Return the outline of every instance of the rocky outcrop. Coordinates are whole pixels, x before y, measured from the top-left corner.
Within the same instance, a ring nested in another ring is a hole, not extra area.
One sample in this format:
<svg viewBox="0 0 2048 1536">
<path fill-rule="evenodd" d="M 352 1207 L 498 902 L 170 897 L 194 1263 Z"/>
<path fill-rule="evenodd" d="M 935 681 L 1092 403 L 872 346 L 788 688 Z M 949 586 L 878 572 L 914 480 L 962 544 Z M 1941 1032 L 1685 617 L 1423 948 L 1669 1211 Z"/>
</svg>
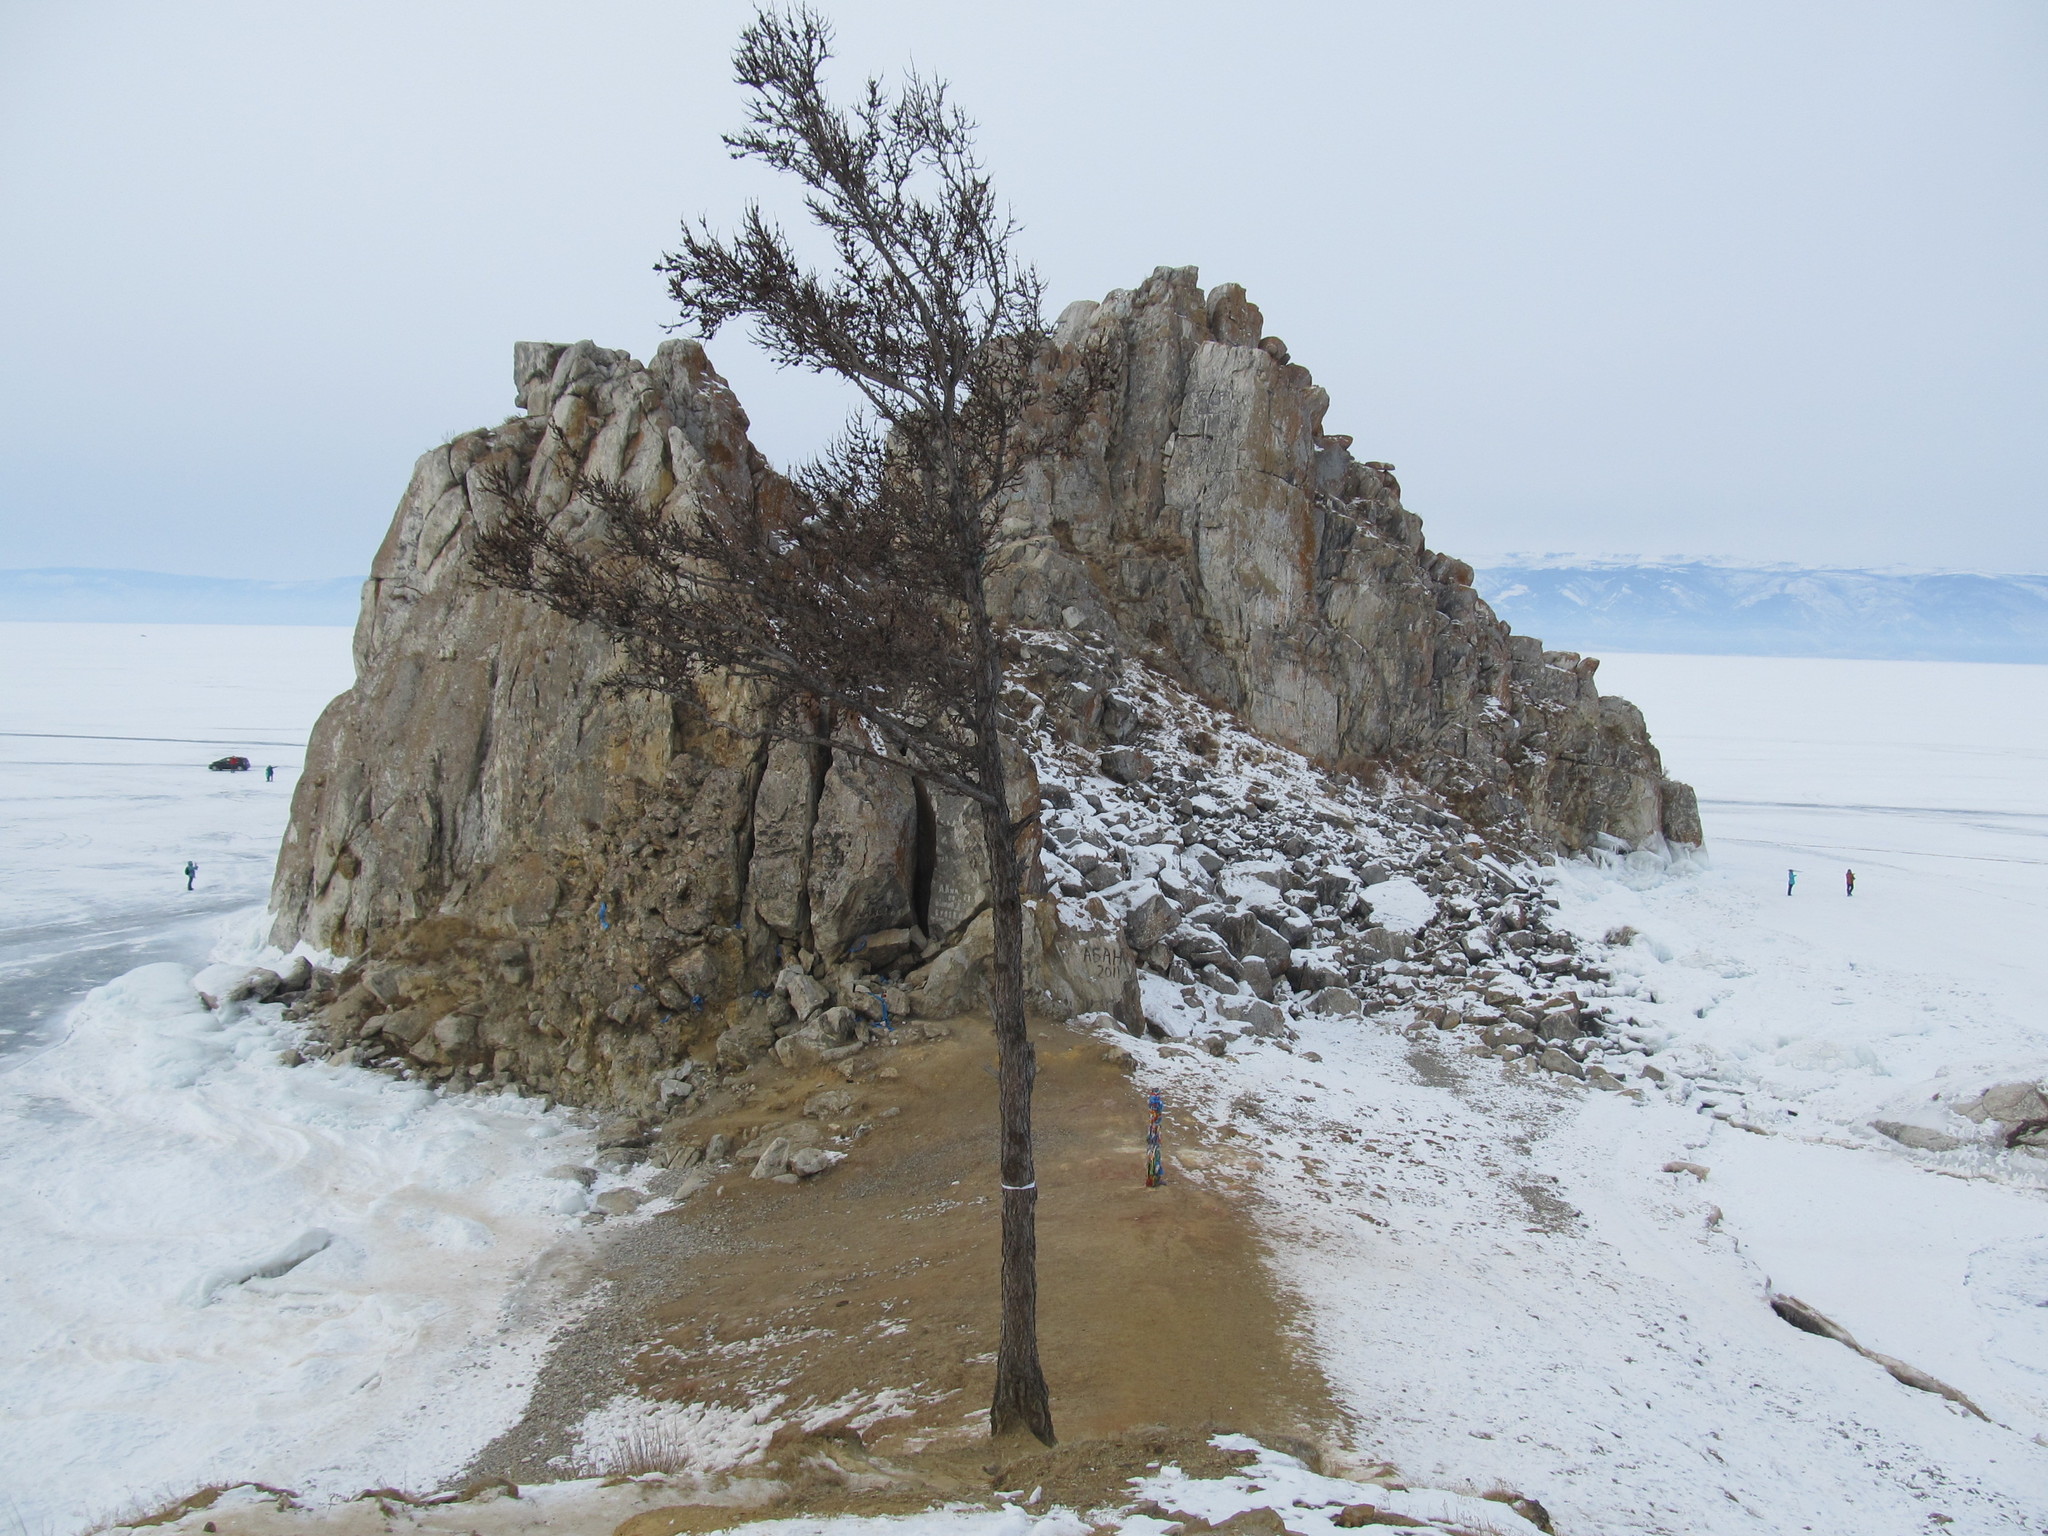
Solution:
<svg viewBox="0 0 2048 1536">
<path fill-rule="evenodd" d="M 1579 850 L 1605 833 L 1635 847 L 1657 836 L 1696 844 L 1702 839 L 1691 791 L 1666 782 L 1639 712 L 1594 686 L 1596 662 L 1511 634 L 1473 590 L 1470 566 L 1426 548 L 1420 518 L 1403 508 L 1391 466 L 1353 459 L 1350 437 L 1325 432 L 1328 397 L 1280 340 L 1263 335 L 1262 315 L 1235 284 L 1202 293 L 1193 268 L 1161 269 L 1140 288 L 1069 306 L 1057 324 L 1051 373 L 1062 376 L 1090 361 L 1109 375 L 1073 454 L 1033 468 L 1011 511 L 1016 550 L 1007 595 L 1011 621 L 1029 629 L 1088 629 L 1233 713 L 1252 730 L 1338 770 L 1397 763 L 1447 793 L 1467 817 L 1494 828 L 1525 828 L 1546 843 Z"/>
<path fill-rule="evenodd" d="M 659 1076 L 691 1053 L 745 1062 L 804 1028 L 820 1008 L 792 1009 L 775 979 L 790 961 L 816 971 L 825 1003 L 879 1013 L 881 998 L 986 907 L 985 862 L 964 804 L 930 804 L 907 777 L 855 755 L 755 740 L 744 690 L 706 699 L 706 724 L 659 698 L 607 688 L 614 647 L 530 601 L 479 586 L 466 555 L 489 469 L 509 469 L 573 530 L 582 511 L 570 498 L 575 469 L 617 477 L 674 510 L 780 493 L 780 483 L 747 441 L 745 416 L 696 343 L 667 342 L 647 365 L 590 345 L 518 347 L 515 362 L 522 416 L 435 449 L 420 460 L 366 586 L 356 640 L 357 682 L 318 721 L 273 886 L 274 938 L 351 956 L 338 996 L 320 999 L 329 1031 L 368 1057 L 396 1056 L 433 1075 L 514 1080 L 580 1100 L 645 1099 Z M 1048 975 L 1043 1007 L 1072 1007 L 1072 989 Z"/>
<path fill-rule="evenodd" d="M 766 1055 L 842 1051 L 869 1022 L 973 1007 L 987 941 L 987 869 L 972 807 L 851 752 L 759 741 L 746 689 L 713 690 L 701 712 L 605 685 L 618 657 L 603 637 L 472 577 L 467 550 L 494 471 L 522 481 L 571 537 L 602 537 L 571 491 L 578 471 L 617 478 L 676 515 L 787 492 L 747 439 L 747 418 L 696 343 L 671 340 L 646 364 L 587 343 L 517 347 L 518 417 L 438 447 L 420 460 L 367 582 L 356 640 L 357 682 L 317 724 L 273 889 L 276 939 L 349 957 L 310 997 L 331 1040 L 434 1076 L 514 1081 L 577 1100 L 638 1102 L 697 1091 L 685 1059 L 734 1071 Z M 1592 663 L 1508 634 L 1472 592 L 1466 567 L 1428 551 L 1386 468 L 1352 461 L 1346 439 L 1323 434 L 1326 400 L 1234 287 L 1201 295 L 1190 271 L 1163 271 L 1138 290 L 1067 311 L 1047 367 L 1071 369 L 1088 350 L 1114 364 L 1074 455 L 1036 468 L 1008 511 L 1011 557 L 1001 599 L 1016 633 L 1016 778 L 1034 805 L 1031 740 L 1101 756 L 1107 779 L 1148 796 L 1160 719 L 1123 680 L 1140 663 L 1264 737 L 1298 749 L 1331 771 L 1396 770 L 1423 782 L 1506 847 L 1623 848 L 1700 838 L 1691 792 L 1666 782 L 1636 710 L 1595 690 Z M 1037 1006 L 1058 1013 L 1104 1009 L 1139 1023 L 1137 970 L 1181 909 L 1158 891 L 1094 910 L 1033 892 L 1031 960 Z"/>
</svg>

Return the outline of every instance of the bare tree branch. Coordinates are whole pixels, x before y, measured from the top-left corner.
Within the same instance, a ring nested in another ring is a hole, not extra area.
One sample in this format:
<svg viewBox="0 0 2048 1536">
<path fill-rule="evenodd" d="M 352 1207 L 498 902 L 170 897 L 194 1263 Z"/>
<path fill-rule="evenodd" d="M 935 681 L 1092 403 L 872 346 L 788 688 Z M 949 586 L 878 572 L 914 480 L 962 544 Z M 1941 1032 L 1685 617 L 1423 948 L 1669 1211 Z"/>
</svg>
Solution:
<svg viewBox="0 0 2048 1536">
<path fill-rule="evenodd" d="M 1036 1337 L 1035 1200 L 1030 1111 L 1034 1056 L 1024 1025 L 1021 833 L 1003 751 L 1002 634 L 990 607 L 989 580 L 1003 562 L 999 521 L 1027 463 L 1072 441 L 1108 368 L 1107 358 L 1063 359 L 1051 370 L 1039 277 L 1013 253 L 1017 229 L 974 151 L 972 125 L 938 82 L 912 75 L 893 93 L 872 77 L 849 105 L 834 103 L 823 84 L 832 30 L 808 8 L 757 13 L 735 52 L 735 75 L 749 93 L 746 126 L 725 141 L 733 153 L 793 177 L 833 259 L 813 270 L 758 206 L 747 206 L 733 234 L 690 223 L 660 265 L 684 323 L 706 338 L 741 320 L 778 364 L 844 379 L 862 404 L 840 435 L 786 479 L 760 476 L 750 497 L 642 504 L 621 484 L 581 473 L 557 433 L 545 440 L 570 490 L 566 505 L 544 507 L 506 464 L 473 475 L 473 495 L 491 507 L 472 549 L 481 576 L 603 630 L 626 655 L 615 683 L 665 694 L 705 719 L 705 683 L 747 682 L 760 708 L 747 722 L 708 721 L 741 734 L 827 747 L 900 769 L 979 806 L 995 929 L 988 979 L 1001 1080 L 1002 1316 L 991 1430 L 1054 1436 Z"/>
</svg>

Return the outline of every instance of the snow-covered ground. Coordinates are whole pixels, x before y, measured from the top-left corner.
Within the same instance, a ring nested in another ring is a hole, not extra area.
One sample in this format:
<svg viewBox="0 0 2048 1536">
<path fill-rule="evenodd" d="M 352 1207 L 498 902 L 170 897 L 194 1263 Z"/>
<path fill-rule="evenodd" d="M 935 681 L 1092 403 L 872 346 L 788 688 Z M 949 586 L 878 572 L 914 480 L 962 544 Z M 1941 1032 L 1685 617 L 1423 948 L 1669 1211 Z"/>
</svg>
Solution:
<svg viewBox="0 0 2048 1536">
<path fill-rule="evenodd" d="M 52 1026 L 86 989 L 146 960 L 204 954 L 211 920 L 264 900 L 307 736 L 320 709 L 353 680 L 349 630 L 339 628 L 0 622 L 0 1057 Z M 232 753 L 252 759 L 250 773 L 211 773 L 205 764 Z M 182 869 L 188 860 L 200 865 L 195 889 L 187 894 Z"/>
<path fill-rule="evenodd" d="M 1591 938 L 1634 927 L 1613 956 L 1617 1010 L 1634 1014 L 1670 1087 L 1604 1094 L 1459 1049 L 1466 1037 L 1373 1020 L 1303 1017 L 1293 1052 L 1247 1038 L 1223 1059 L 1129 1041 L 1179 1126 L 1206 1121 L 1220 1151 L 1189 1175 L 1237 1182 L 1268 1213 L 1277 1263 L 1370 1451 L 1420 1487 L 1534 1494 L 1568 1533 L 2041 1532 L 2048 1489 L 2048 1154 L 1998 1150 L 1948 1108 L 1990 1083 L 2039 1078 L 2048 1064 L 2035 975 L 2048 898 L 2048 668 L 1619 656 L 1600 681 L 1642 703 L 1672 771 L 1702 792 L 1714 863 L 1655 879 L 1568 865 L 1551 876 L 1563 920 Z M 0 988 L 40 963 L 43 1020 L 0 991 L 0 1028 L 27 1029 L 0 1073 L 0 1515 L 38 1536 L 223 1474 L 318 1491 L 443 1477 L 514 1411 L 546 1330 L 563 1184 L 545 1173 L 585 1147 L 569 1118 L 514 1099 L 445 1099 L 350 1068 L 282 1065 L 272 1010 L 228 1016 L 195 1008 L 184 979 L 212 946 L 251 943 L 298 750 L 313 713 L 348 678 L 344 634 L 0 625 L 0 732 L 0 774 Z M 1860 1339 L 1969 1395 L 1990 1423 L 1776 1317 L 1767 1293 L 1793 1293 Z M 1878 1117 L 1976 1137 L 1951 1152 L 1912 1151 L 1868 1128 Z M 205 773 L 204 760 L 234 750 L 282 764 L 277 784 Z M 55 993 L 117 974 L 49 1040 Z M 202 891 L 186 898 L 177 868 L 198 860 Z M 1031 1529 L 1021 1510 L 985 1526 Z"/>
<path fill-rule="evenodd" d="M 341 1490 L 443 1477 L 514 1416 L 552 1322 L 548 1256 L 566 1229 L 565 1184 L 546 1169 L 587 1155 L 589 1135 L 570 1117 L 515 1098 L 440 1098 L 414 1085 L 324 1063 L 284 1066 L 288 1035 L 275 1007 L 208 1012 L 188 983 L 210 952 L 245 953 L 261 942 L 261 908 L 306 734 L 320 707 L 350 681 L 347 630 L 0 624 L 0 1031 L 0 1215 L 0 1530 L 59 1536 L 157 1495 L 178 1496 L 217 1476 Z M 234 751 L 257 762 L 250 774 L 209 774 L 205 762 Z M 188 857 L 201 866 L 194 894 L 179 872 Z"/>
<path fill-rule="evenodd" d="M 1372 1446 L 1415 1479 L 1478 1489 L 1497 1479 L 1542 1499 L 1564 1530 L 1602 1532 L 2041 1532 L 2048 1515 L 2048 1153 L 2001 1149 L 1945 1107 L 1997 1082 L 2044 1079 L 2048 1039 L 2039 1010 L 2048 818 L 2048 668 L 1636 656 L 1610 660 L 1601 683 L 1642 703 L 1672 770 L 1703 793 L 1713 866 L 1638 877 L 1568 865 L 1550 876 L 1564 922 L 1595 941 L 1626 925 L 1641 936 L 1615 950 L 1617 1007 L 1638 1019 L 1670 1088 L 1642 1079 L 1643 1097 L 1593 1093 L 1456 1049 L 1454 1038 L 1306 1018 L 1295 1052 L 1234 1048 L 1226 1065 L 1136 1043 L 1172 1103 L 1224 1134 L 1224 1155 L 1194 1176 L 1241 1180 L 1271 1212 L 1277 1264 L 1306 1302 L 1312 1335 Z M 1880 1351 L 1961 1390 L 1993 1421 L 1895 1382 L 1868 1359 L 1784 1324 L 1766 1305 L 1771 1292 L 1793 1294 Z M 1912 1151 L 1868 1128 L 1882 1117 L 1974 1137 L 1948 1152 Z"/>
<path fill-rule="evenodd" d="M 1644 705 L 1672 773 L 1699 786 L 1713 851 L 1713 872 L 1639 891 L 1613 881 L 1568 876 L 1559 883 L 1568 917 L 1582 933 L 1629 925 L 1642 935 L 1614 958 L 1635 1014 L 1668 1030 L 1687 1076 L 1725 1081 L 1724 1110 L 1793 1138 L 1848 1127 L 1859 1144 L 1880 1117 L 1972 1138 L 1970 1149 L 1919 1158 L 1946 1171 L 2020 1183 L 2048 1182 L 2048 1156 L 1988 1154 L 1975 1139 L 1981 1129 L 1948 1109 L 1991 1083 L 2040 1079 L 2048 1069 L 2048 1020 L 2042 1014 L 2048 909 L 2048 667 L 1631 656 L 1609 660 L 1600 680 Z"/>
</svg>

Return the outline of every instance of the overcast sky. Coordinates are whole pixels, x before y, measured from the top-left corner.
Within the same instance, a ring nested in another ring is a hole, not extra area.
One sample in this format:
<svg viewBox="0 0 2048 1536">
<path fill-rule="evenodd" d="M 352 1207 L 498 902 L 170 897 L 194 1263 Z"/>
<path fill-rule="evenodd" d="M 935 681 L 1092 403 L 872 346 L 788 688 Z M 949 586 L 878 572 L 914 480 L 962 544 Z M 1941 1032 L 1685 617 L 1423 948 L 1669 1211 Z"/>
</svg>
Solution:
<svg viewBox="0 0 2048 1536">
<path fill-rule="evenodd" d="M 1059 306 L 1135 283 L 1162 263 L 1241 283 L 1334 399 L 1328 426 L 1393 463 L 1435 546 L 1472 557 L 1513 550 L 1676 553 L 1804 561 L 2048 570 L 2048 8 L 2038 0 L 1237 0 L 1034 0 L 1030 5 L 833 0 L 845 82 L 912 62 L 953 82 Z M 671 317 L 653 265 L 685 213 L 728 219 L 749 195 L 781 196 L 768 173 L 730 163 L 717 140 L 741 115 L 728 54 L 750 6 L 725 0 L 211 4 L 0 1 L 0 566 L 85 565 L 276 577 L 363 572 L 421 450 L 510 413 L 512 342 L 585 338 L 648 355 Z M 817 382 L 773 373 L 731 332 L 712 348 L 778 463 L 802 455 L 834 425 L 843 403 Z"/>
</svg>

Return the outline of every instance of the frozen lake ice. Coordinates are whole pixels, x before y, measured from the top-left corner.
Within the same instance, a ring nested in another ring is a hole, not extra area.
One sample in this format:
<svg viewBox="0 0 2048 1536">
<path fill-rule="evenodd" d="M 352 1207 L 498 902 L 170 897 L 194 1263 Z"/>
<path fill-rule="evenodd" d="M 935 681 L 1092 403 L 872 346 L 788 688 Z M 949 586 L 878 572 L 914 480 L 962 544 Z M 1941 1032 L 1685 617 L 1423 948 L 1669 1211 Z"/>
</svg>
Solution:
<svg viewBox="0 0 2048 1536">
<path fill-rule="evenodd" d="M 1399 1168 L 1300 1132 L 1334 1172 L 1392 1189 L 1399 1230 L 1372 1229 L 1274 1174 L 1278 1264 L 1308 1299 L 1317 1343 L 1386 1453 L 1445 1485 L 1512 1475 L 1583 1531 L 1906 1533 L 1942 1512 L 1962 1531 L 2035 1531 L 2048 1491 L 2048 1156 L 2023 1152 L 1910 1153 L 1867 1129 L 1876 1116 L 1929 1120 L 1976 1086 L 2048 1071 L 2038 982 L 2048 884 L 2048 667 L 1616 655 L 1599 680 L 1642 705 L 1671 772 L 1701 792 L 1712 868 L 1646 883 L 1576 865 L 1559 871 L 1555 889 L 1581 931 L 1638 930 L 1617 958 L 1620 982 L 1690 1087 L 1650 1103 L 1519 1085 L 1494 1102 L 1409 1078 L 1397 1032 L 1329 1025 L 1311 1111 L 1385 1123 L 1428 1157 Z M 547 1288 L 575 1203 L 546 1172 L 587 1145 L 574 1118 L 513 1098 L 448 1099 L 356 1069 L 281 1065 L 279 1027 L 263 1009 L 228 1018 L 195 1008 L 184 980 L 216 947 L 253 944 L 305 731 L 350 672 L 345 630 L 7 623 L 0 636 L 0 1248 L 0 1507 L 28 1532 L 69 1532 L 136 1499 L 229 1475 L 330 1492 L 444 1476 L 516 1411 L 551 1322 Z M 1474 1149 L 1537 1101 L 1567 1106 L 1528 1152 L 1575 1220 L 1554 1231 L 1487 1218 L 1499 1171 Z M 1863 1340 L 1969 1392 L 1998 1423 L 1987 1426 L 1776 1320 L 1759 1301 L 1764 1284 L 1801 1295 Z M 1227 1064 L 1291 1105 L 1308 1069 L 1269 1052 Z M 280 1276 L 221 1283 L 288 1252 L 310 1255 Z M 205 761 L 234 750 L 254 758 L 257 774 L 208 774 Z M 1705 1185 L 1655 1172 L 1679 1155 L 1713 1167 Z"/>
<path fill-rule="evenodd" d="M 549 1262 L 582 1195 L 546 1169 L 587 1156 L 589 1133 L 575 1117 L 515 1097 L 448 1098 L 362 1070 L 279 1060 L 290 1040 L 273 1007 L 211 1013 L 188 982 L 215 949 L 245 954 L 260 944 L 270 872 L 313 718 L 353 677 L 343 628 L 0 624 L 0 1031 L 0 1338 L 0 1526 L 60 1536 L 156 1495 L 176 1496 L 221 1476 L 338 1492 L 445 1476 L 514 1415 L 553 1324 Z M 255 760 L 249 774 L 209 773 L 206 762 L 236 752 Z M 189 858 L 200 866 L 193 893 L 180 872 Z"/>
<path fill-rule="evenodd" d="M 205 953 L 211 920 L 264 900 L 308 734 L 321 707 L 353 681 L 349 630 L 331 627 L 83 624 L 0 622 L 0 847 L 6 850 L 0 890 L 0 1056 L 38 1036 L 89 988 L 143 961 Z M 250 756 L 256 767 L 247 774 L 209 773 L 206 763 L 232 753 Z M 200 865 L 196 888 L 188 894 L 181 870 L 188 859 Z"/>
</svg>

